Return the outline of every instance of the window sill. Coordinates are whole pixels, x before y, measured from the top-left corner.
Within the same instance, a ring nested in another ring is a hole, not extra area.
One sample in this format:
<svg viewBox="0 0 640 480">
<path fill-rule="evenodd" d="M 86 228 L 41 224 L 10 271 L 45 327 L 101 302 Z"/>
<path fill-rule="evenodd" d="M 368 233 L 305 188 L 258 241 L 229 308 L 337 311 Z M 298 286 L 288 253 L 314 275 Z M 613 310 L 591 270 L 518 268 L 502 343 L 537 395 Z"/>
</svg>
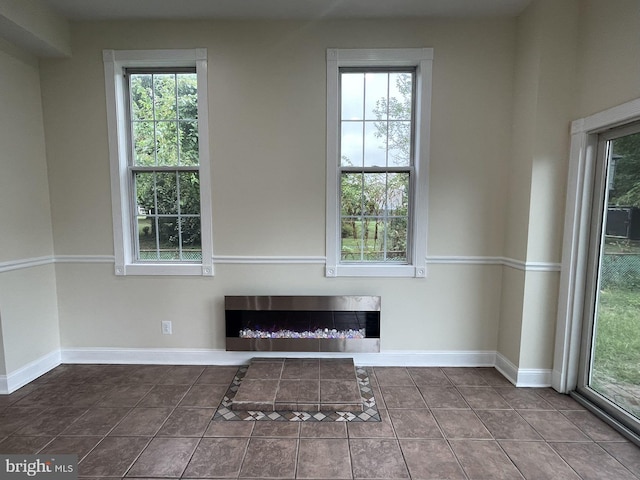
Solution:
<svg viewBox="0 0 640 480">
<path fill-rule="evenodd" d="M 164 263 L 142 264 L 134 264 L 116 265 L 114 273 L 118 276 L 141 275 L 156 276 L 213 276 L 213 268 L 211 265 L 193 264 L 178 264 Z"/>
<path fill-rule="evenodd" d="M 420 267 L 413 265 L 392 265 L 372 264 L 368 265 L 358 264 L 342 264 L 333 266 L 326 265 L 325 273 L 326 277 L 395 277 L 418 278 L 422 278 L 426 277 L 426 269 L 424 266 Z"/>
</svg>

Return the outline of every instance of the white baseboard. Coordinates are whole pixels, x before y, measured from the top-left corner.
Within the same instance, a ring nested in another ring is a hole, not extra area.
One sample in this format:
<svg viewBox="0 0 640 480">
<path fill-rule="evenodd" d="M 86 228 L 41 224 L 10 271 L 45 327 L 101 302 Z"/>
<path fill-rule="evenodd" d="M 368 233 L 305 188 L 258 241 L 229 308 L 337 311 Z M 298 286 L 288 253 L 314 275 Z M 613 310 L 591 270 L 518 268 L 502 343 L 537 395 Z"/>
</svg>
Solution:
<svg viewBox="0 0 640 480">
<path fill-rule="evenodd" d="M 496 352 L 495 368 L 511 382 L 518 387 L 547 387 L 551 386 L 552 373 L 552 369 L 519 369 L 502 354 Z"/>
<path fill-rule="evenodd" d="M 517 385 L 518 372 L 518 368 L 505 357 L 501 353 L 496 353 L 495 368 L 508 380 L 513 384 Z"/>
<path fill-rule="evenodd" d="M 238 365 L 248 363 L 254 356 L 303 358 L 314 357 L 328 358 L 347 357 L 353 358 L 356 365 L 369 366 L 453 366 L 465 367 L 495 366 L 495 351 L 461 351 L 455 352 L 441 351 L 384 351 L 376 353 L 290 352 L 229 352 L 224 350 L 204 349 L 127 349 L 105 348 L 71 348 L 62 350 L 62 363 L 106 363 L 129 364 L 163 364 Z"/>
<path fill-rule="evenodd" d="M 375 366 L 409 366 L 440 367 L 491 367 L 495 365 L 495 351 L 416 351 L 394 350 L 386 350 L 379 353 L 369 354 L 362 354 L 367 356 L 361 362 L 355 364 Z"/>
<path fill-rule="evenodd" d="M 35 360 L 14 371 L 7 375 L 0 375 L 0 394 L 8 394 L 13 392 L 54 368 L 61 364 L 61 350 L 56 350 Z"/>
<path fill-rule="evenodd" d="M 184 349 L 170 348 L 166 349 L 144 348 L 111 348 L 98 347 L 94 348 L 70 348 L 61 350 L 62 363 L 77 364 L 147 364 L 170 365 L 240 365 L 248 362 L 253 355 L 247 355 L 253 352 L 228 352 L 224 350 L 210 349 Z M 265 356 L 269 355 L 265 352 Z"/>
<path fill-rule="evenodd" d="M 519 369 L 518 376 L 518 380 L 516 384 L 517 387 L 537 387 L 535 388 L 550 387 L 552 384 L 551 380 L 552 374 L 552 369 Z"/>
<path fill-rule="evenodd" d="M 254 356 L 304 358 L 312 357 L 331 358 L 348 357 L 353 358 L 356 365 L 365 366 L 467 367 L 494 367 L 504 375 L 510 382 L 519 387 L 547 387 L 551 385 L 552 371 L 545 369 L 519 369 L 504 356 L 494 351 L 420 351 L 390 350 L 374 353 L 279 352 L 230 352 L 220 349 L 183 349 L 125 348 L 68 348 L 52 352 L 34 361 L 7 375 L 0 375 L 0 394 L 11 393 L 62 363 L 75 364 L 155 364 L 178 365 L 239 365 L 248 363 Z"/>
</svg>

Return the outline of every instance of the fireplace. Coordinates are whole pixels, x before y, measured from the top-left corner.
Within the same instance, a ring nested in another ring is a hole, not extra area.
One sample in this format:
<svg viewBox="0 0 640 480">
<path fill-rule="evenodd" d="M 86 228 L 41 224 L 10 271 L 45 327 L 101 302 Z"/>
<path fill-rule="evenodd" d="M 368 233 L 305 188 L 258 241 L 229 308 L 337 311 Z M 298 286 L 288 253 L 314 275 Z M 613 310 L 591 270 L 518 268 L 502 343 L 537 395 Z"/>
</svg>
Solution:
<svg viewBox="0 0 640 480">
<path fill-rule="evenodd" d="M 225 296 L 226 350 L 231 351 L 338 352 L 378 352 L 380 339 L 380 297 L 376 296 Z"/>
</svg>

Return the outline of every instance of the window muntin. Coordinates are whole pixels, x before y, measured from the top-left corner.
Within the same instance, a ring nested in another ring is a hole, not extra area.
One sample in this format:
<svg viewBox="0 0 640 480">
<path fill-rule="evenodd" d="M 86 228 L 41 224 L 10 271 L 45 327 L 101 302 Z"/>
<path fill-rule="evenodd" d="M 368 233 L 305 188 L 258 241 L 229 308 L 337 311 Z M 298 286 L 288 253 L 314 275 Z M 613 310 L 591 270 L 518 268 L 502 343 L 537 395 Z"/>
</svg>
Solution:
<svg viewBox="0 0 640 480">
<path fill-rule="evenodd" d="M 194 69 L 178 69 L 174 71 L 150 69 L 146 70 L 130 69 L 127 73 L 129 96 L 131 155 L 129 169 L 133 184 L 135 204 L 133 208 L 135 252 L 135 262 L 200 262 L 202 258 L 200 210 L 200 190 L 198 144 L 197 76 Z"/>
<path fill-rule="evenodd" d="M 361 69 L 343 68 L 339 70 L 340 120 L 339 172 L 340 180 L 340 263 L 385 263 L 408 264 L 411 260 L 410 225 L 414 147 L 415 68 L 400 69 L 394 68 Z"/>
</svg>

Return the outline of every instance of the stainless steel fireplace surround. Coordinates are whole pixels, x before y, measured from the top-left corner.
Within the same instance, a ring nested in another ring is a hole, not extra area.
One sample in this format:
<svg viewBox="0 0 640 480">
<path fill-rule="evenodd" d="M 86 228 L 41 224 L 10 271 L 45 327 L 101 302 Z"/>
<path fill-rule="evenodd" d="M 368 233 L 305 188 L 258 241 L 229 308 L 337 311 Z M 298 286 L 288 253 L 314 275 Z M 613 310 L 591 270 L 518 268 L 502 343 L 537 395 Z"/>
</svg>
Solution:
<svg viewBox="0 0 640 480">
<path fill-rule="evenodd" d="M 225 296 L 226 350 L 231 351 L 335 352 L 380 352 L 380 297 L 376 296 Z M 243 338 L 241 332 L 258 332 L 255 337 Z M 296 337 L 274 338 L 283 332 Z M 350 337 L 354 332 L 358 333 L 356 338 Z M 319 336 L 314 336 L 312 332 L 319 332 Z M 336 336 L 340 338 L 325 338 Z"/>
</svg>

